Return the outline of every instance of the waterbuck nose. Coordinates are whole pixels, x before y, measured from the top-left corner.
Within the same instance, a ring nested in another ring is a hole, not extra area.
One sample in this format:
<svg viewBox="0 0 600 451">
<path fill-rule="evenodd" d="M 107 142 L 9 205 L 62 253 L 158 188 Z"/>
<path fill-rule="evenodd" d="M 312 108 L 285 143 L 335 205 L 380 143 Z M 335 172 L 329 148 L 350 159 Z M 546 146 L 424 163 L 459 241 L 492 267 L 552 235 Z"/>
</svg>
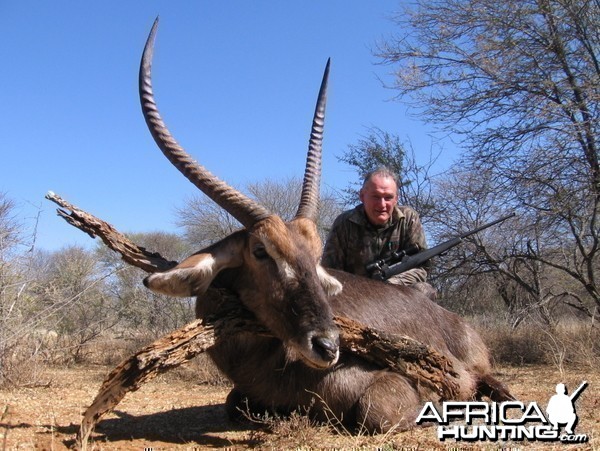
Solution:
<svg viewBox="0 0 600 451">
<path fill-rule="evenodd" d="M 320 335 L 312 337 L 312 345 L 315 352 L 325 361 L 329 362 L 333 362 L 337 360 L 339 353 L 339 338 L 338 334 L 330 334 L 326 335 Z"/>
</svg>

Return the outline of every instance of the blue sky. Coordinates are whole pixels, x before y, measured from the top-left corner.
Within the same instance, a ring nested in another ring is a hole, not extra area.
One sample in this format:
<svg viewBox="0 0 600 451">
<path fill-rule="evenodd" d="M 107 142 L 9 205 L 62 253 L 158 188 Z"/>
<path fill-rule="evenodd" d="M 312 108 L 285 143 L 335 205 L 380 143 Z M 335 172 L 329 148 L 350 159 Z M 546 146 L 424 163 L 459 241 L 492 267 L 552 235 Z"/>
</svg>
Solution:
<svg viewBox="0 0 600 451">
<path fill-rule="evenodd" d="M 51 251 L 70 244 L 91 245 L 91 240 L 56 216 L 54 205 L 43 198 L 49 189 L 125 232 L 176 231 L 174 210 L 197 191 L 167 161 L 154 144 L 141 115 L 137 90 L 137 71 L 144 42 L 155 17 L 160 15 L 153 70 L 154 90 L 163 118 L 178 140 L 196 159 L 228 183 L 240 187 L 249 182 L 302 175 L 309 130 L 320 78 L 327 58 L 332 57 L 324 146 L 323 184 L 338 190 L 357 178 L 355 172 L 336 158 L 374 126 L 399 136 L 428 158 L 430 148 L 443 150 L 441 165 L 451 160 L 451 144 L 435 139 L 419 120 L 409 115 L 406 105 L 392 100 L 396 92 L 383 88 L 381 79 L 388 81 L 392 67 L 377 65 L 371 49 L 397 29 L 388 17 L 399 10 L 401 2 L 388 0 L 263 1 L 120 1 L 106 0 L 101 2 L 0 0 L 0 59 L 0 97 L 2 140 L 0 190 L 14 200 L 28 232 L 38 212 L 37 246 Z"/>
</svg>

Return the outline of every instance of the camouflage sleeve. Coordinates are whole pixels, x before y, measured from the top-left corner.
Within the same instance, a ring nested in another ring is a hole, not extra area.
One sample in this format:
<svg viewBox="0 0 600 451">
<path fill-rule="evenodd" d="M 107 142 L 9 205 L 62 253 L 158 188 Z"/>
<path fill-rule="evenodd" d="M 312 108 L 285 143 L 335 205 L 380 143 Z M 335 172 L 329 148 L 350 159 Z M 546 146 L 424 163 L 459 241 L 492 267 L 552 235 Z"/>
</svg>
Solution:
<svg viewBox="0 0 600 451">
<path fill-rule="evenodd" d="M 426 238 L 423 227 L 417 212 L 411 208 L 404 206 L 402 210 L 404 214 L 406 223 L 406 231 L 404 248 L 407 249 L 413 246 L 417 246 L 421 250 L 427 249 L 427 245 Z M 409 285 L 421 282 L 425 282 L 427 278 L 427 270 L 429 266 L 429 261 L 421 266 L 396 275 L 389 278 L 387 282 L 402 285 Z"/>
<path fill-rule="evenodd" d="M 325 244 L 321 262 L 324 267 L 343 270 L 344 269 L 345 251 L 347 248 L 344 238 L 343 228 L 341 218 L 338 217 L 334 222 L 330 231 Z"/>
<path fill-rule="evenodd" d="M 403 210 L 405 215 L 406 225 L 406 243 L 405 248 L 415 245 L 421 250 L 427 249 L 427 245 L 425 233 L 418 214 L 416 211 L 406 206 Z"/>
</svg>

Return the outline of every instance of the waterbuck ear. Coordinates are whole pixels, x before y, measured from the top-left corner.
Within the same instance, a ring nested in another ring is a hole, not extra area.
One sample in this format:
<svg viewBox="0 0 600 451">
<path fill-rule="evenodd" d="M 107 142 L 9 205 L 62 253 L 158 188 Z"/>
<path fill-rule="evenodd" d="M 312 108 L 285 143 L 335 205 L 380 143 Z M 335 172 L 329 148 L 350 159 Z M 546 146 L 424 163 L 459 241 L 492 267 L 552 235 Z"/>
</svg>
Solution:
<svg viewBox="0 0 600 451">
<path fill-rule="evenodd" d="M 237 267 L 242 264 L 242 248 L 244 241 L 243 234 L 235 233 L 204 250 L 190 256 L 173 268 L 164 272 L 155 273 L 145 278 L 143 282 L 145 286 L 154 292 L 171 296 L 180 297 L 199 296 L 203 294 L 220 271 L 224 269 Z"/>
<path fill-rule="evenodd" d="M 334 296 L 338 294 L 342 291 L 343 285 L 336 278 L 332 276 L 319 264 L 317 264 L 317 274 L 323 288 L 328 296 Z"/>
</svg>

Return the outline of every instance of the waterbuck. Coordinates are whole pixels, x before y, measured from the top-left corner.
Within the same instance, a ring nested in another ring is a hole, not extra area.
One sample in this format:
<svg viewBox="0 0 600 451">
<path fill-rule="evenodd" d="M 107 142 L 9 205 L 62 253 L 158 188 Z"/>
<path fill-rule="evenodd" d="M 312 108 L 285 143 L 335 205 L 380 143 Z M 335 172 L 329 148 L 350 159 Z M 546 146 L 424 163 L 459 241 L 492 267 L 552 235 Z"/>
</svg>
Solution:
<svg viewBox="0 0 600 451">
<path fill-rule="evenodd" d="M 233 416 L 239 407 L 256 412 L 273 411 L 285 414 L 298 409 L 319 420 L 336 418 L 349 428 L 360 428 L 372 432 L 411 427 L 422 404 L 433 397 L 432 393 L 398 373 L 383 369 L 352 355 L 340 353 L 338 330 L 333 320 L 334 315 L 344 316 L 386 332 L 412 337 L 430 346 L 451 361 L 458 376 L 458 399 L 467 400 L 484 394 L 498 400 L 510 396 L 491 375 L 488 350 L 476 332 L 458 316 L 442 308 L 417 290 L 323 268 L 319 263 L 322 247 L 315 223 L 318 202 L 321 167 L 321 148 L 329 67 L 328 61 L 319 94 L 312 127 L 304 179 L 297 214 L 291 221 L 286 222 L 240 192 L 226 184 L 196 162 L 177 143 L 162 121 L 154 100 L 151 81 L 151 66 L 157 22 L 155 22 L 144 49 L 139 78 L 142 110 L 151 133 L 162 152 L 178 170 L 215 202 L 239 221 L 244 228 L 192 255 L 170 270 L 148 276 L 143 283 L 153 291 L 173 296 L 197 296 L 197 316 L 202 317 L 212 312 L 213 304 L 203 297 L 210 285 L 228 288 L 272 333 L 273 337 L 243 334 L 220 342 L 209 352 L 215 363 L 235 384 L 227 400 L 227 412 Z"/>
</svg>

